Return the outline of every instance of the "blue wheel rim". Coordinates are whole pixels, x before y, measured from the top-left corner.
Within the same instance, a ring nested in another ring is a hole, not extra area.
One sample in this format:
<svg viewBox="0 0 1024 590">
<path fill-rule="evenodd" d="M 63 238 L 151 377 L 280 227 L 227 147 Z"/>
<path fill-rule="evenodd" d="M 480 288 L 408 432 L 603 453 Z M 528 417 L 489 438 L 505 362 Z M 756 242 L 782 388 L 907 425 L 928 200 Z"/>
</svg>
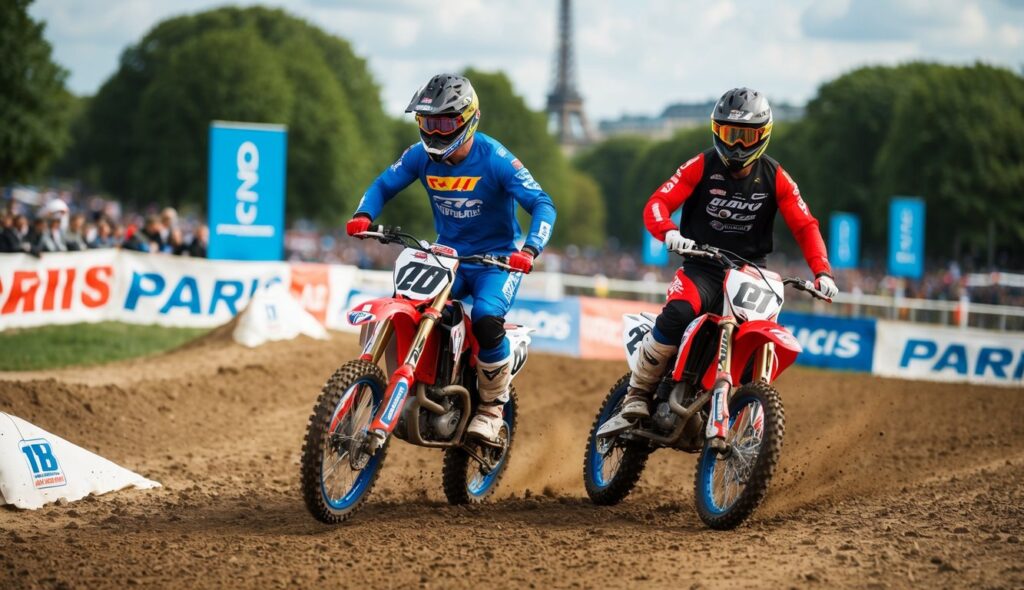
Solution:
<svg viewBox="0 0 1024 590">
<path fill-rule="evenodd" d="M 379 467 L 381 454 L 378 450 L 359 473 L 355 480 L 346 493 L 338 498 L 332 498 L 327 488 L 323 472 L 323 466 L 321 462 L 321 492 L 324 500 L 333 510 L 342 511 L 348 509 L 358 501 L 366 491 L 375 473 Z M 371 416 L 375 415 L 383 399 L 383 391 L 379 383 L 368 377 L 364 377 L 351 384 L 349 390 L 365 384 L 373 394 L 373 402 Z M 340 408 L 341 399 L 335 408 L 335 413 Z M 345 395 L 340 398 L 344 401 Z"/>
<path fill-rule="evenodd" d="M 508 450 L 506 450 L 498 464 L 492 471 L 480 478 L 467 478 L 467 490 L 470 496 L 478 499 L 488 494 L 504 467 L 505 462 L 508 455 Z M 516 417 L 516 411 L 513 403 L 509 402 L 504 405 L 503 412 L 503 419 L 506 429 L 510 436 L 514 429 Z M 508 448 L 511 449 L 512 439 L 508 440 Z M 475 463 L 472 459 L 470 465 Z"/>
<path fill-rule="evenodd" d="M 724 514 L 734 507 L 741 494 L 737 494 L 733 502 L 725 506 L 720 506 L 714 495 L 714 481 L 715 469 L 719 462 L 718 453 L 706 447 L 700 456 L 700 487 L 697 496 L 707 511 L 713 515 L 718 516 Z M 760 406 L 760 401 L 751 396 L 746 396 L 734 401 L 738 409 L 734 412 L 730 407 L 729 427 L 731 431 L 739 414 L 751 404 L 756 404 Z"/>
<path fill-rule="evenodd" d="M 605 456 L 598 450 L 596 433 L 604 423 L 608 421 L 615 413 L 615 411 L 628 390 L 625 385 L 615 392 L 603 408 L 597 426 L 591 434 L 589 445 L 589 451 L 588 455 L 590 459 L 588 463 L 591 479 L 597 488 L 604 489 L 610 485 L 611 481 L 605 479 L 604 472 Z"/>
</svg>

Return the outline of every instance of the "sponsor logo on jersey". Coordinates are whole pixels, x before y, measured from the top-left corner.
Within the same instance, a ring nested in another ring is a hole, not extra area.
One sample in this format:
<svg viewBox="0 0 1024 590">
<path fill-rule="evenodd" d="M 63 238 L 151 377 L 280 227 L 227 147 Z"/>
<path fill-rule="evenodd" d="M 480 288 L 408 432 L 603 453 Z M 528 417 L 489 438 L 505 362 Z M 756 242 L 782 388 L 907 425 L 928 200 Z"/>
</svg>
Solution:
<svg viewBox="0 0 1024 590">
<path fill-rule="evenodd" d="M 753 200 L 762 200 L 766 198 L 767 198 L 768 194 L 766 193 L 752 193 L 750 197 L 752 201 Z"/>
<path fill-rule="evenodd" d="M 723 223 L 717 220 L 713 220 L 710 224 L 713 229 L 727 233 L 743 233 L 748 232 L 753 228 L 753 224 L 743 224 Z"/>
<path fill-rule="evenodd" d="M 428 188 L 438 191 L 473 191 L 481 178 L 478 176 L 472 177 L 468 176 L 460 177 L 451 177 L 433 176 L 427 175 L 426 182 Z"/>
<path fill-rule="evenodd" d="M 551 227 L 550 223 L 546 222 L 541 222 L 537 233 L 542 242 L 542 244 L 546 244 L 550 238 L 551 232 Z"/>
<path fill-rule="evenodd" d="M 502 288 L 502 292 L 509 304 L 513 302 L 523 276 L 522 273 L 512 272 L 508 276 Z"/>
<path fill-rule="evenodd" d="M 709 192 L 714 195 L 721 196 L 725 196 L 728 192 L 723 189 L 715 188 L 711 188 Z"/>
<path fill-rule="evenodd" d="M 524 166 L 521 161 L 517 158 L 516 158 L 511 161 L 511 163 L 512 167 L 516 170 L 521 170 Z"/>
<path fill-rule="evenodd" d="M 431 195 L 435 207 L 438 212 L 445 216 L 457 219 L 463 219 L 477 217 L 482 213 L 482 207 L 483 201 L 480 199 L 473 199 L 461 197 L 445 197 L 438 195 Z"/>
<path fill-rule="evenodd" d="M 724 219 L 731 219 L 734 221 L 752 221 L 756 218 L 756 214 L 743 214 L 735 213 L 728 209 L 720 209 L 717 214 L 717 217 Z"/>
<path fill-rule="evenodd" d="M 805 202 L 799 194 L 798 192 L 794 192 L 797 196 L 797 204 L 800 209 L 805 215 L 809 216 L 810 214 L 809 210 Z"/>
<path fill-rule="evenodd" d="M 679 295 L 683 293 L 684 289 L 684 284 L 677 275 L 671 283 L 667 291 L 667 296 L 670 300 L 674 295 Z"/>
<path fill-rule="evenodd" d="M 524 168 L 515 173 L 515 177 L 522 182 L 522 186 L 528 190 L 542 190 L 540 185 L 534 179 L 528 169 Z"/>
<path fill-rule="evenodd" d="M 716 174 L 712 174 L 709 178 L 711 180 L 724 181 L 725 179 L 723 175 L 719 173 L 714 173 Z"/>
<path fill-rule="evenodd" d="M 739 210 L 758 211 L 763 205 L 763 203 L 751 203 L 736 199 L 736 198 L 729 199 L 721 198 L 713 198 L 708 207 L 709 213 L 713 213 L 710 208 L 725 207 Z"/>
</svg>

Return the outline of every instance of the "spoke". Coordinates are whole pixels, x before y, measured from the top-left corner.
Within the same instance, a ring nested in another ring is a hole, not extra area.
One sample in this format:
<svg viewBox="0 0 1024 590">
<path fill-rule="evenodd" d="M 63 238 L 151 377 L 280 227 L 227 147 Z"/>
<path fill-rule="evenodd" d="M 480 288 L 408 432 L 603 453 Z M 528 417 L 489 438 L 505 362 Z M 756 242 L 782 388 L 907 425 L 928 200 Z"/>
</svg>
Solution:
<svg viewBox="0 0 1024 590">
<path fill-rule="evenodd" d="M 326 469 L 322 471 L 324 479 L 328 477 L 332 474 L 339 464 L 340 464 L 347 458 L 347 454 L 338 454 L 336 460 Z"/>
</svg>

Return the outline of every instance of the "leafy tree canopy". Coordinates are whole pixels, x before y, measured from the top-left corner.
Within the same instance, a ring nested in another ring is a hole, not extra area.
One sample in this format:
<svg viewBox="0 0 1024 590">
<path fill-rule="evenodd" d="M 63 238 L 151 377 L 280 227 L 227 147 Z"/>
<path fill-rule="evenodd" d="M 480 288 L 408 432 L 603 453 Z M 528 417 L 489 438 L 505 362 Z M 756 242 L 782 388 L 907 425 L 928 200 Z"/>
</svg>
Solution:
<svg viewBox="0 0 1024 590">
<path fill-rule="evenodd" d="M 50 44 L 43 37 L 44 25 L 33 20 L 28 13 L 29 0 L 7 0 L 0 5 L 0 62 L 0 161 L 0 182 L 28 181 L 44 169 L 64 148 L 68 138 L 69 109 L 72 103 L 70 95 L 65 88 L 66 71 L 52 60 Z"/>
<path fill-rule="evenodd" d="M 362 59 L 354 55 L 348 43 L 277 9 L 229 7 L 163 21 L 122 54 L 120 69 L 102 87 L 87 109 L 78 153 L 89 155 L 82 165 L 96 168 L 102 187 L 133 203 L 163 202 L 205 204 L 208 128 L 212 120 L 234 120 L 288 125 L 287 202 L 289 216 L 310 216 L 333 222 L 353 208 L 366 184 L 395 154 L 393 126 L 381 107 L 379 92 Z"/>
</svg>

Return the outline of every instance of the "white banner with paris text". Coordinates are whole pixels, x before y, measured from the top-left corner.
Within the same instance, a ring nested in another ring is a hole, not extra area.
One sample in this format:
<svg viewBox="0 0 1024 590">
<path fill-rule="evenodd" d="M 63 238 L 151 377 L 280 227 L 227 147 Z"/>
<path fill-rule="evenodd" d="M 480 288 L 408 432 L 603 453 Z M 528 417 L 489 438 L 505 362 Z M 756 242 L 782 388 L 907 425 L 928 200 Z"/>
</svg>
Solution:
<svg viewBox="0 0 1024 590">
<path fill-rule="evenodd" d="M 1018 333 L 1011 333 L 916 324 L 879 320 L 877 326 L 872 373 L 883 376 L 920 380 L 966 382 L 1013 386 L 1024 386 L 1024 338 Z"/>
</svg>

